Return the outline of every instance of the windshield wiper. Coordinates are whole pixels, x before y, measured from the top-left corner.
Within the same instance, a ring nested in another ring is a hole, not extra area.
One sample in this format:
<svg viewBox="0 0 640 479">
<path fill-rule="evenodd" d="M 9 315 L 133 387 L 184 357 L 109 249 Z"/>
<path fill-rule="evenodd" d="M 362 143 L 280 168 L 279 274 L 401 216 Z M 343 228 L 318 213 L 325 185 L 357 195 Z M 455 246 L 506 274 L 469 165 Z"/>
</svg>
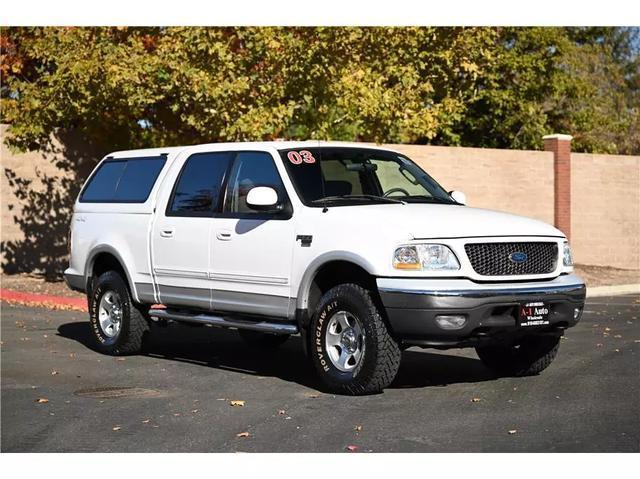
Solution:
<svg viewBox="0 0 640 479">
<path fill-rule="evenodd" d="M 365 194 L 358 195 L 346 195 L 330 196 L 316 199 L 311 201 L 311 203 L 318 204 L 322 204 L 327 202 L 331 202 L 345 200 L 353 200 L 360 201 L 362 200 L 375 201 L 387 203 L 405 204 L 405 202 L 401 200 L 392 198 L 373 195 Z"/>
<path fill-rule="evenodd" d="M 412 196 L 403 197 L 404 200 L 411 202 L 411 200 L 416 200 L 428 202 L 432 203 L 449 204 L 455 205 L 459 203 L 449 200 L 430 196 L 422 195 L 410 195 Z"/>
</svg>

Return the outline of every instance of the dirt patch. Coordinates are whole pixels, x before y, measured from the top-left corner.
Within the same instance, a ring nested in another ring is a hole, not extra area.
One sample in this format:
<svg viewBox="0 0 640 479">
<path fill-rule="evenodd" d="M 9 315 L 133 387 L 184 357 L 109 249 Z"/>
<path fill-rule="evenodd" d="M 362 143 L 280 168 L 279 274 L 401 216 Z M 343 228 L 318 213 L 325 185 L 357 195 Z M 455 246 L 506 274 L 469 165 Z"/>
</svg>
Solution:
<svg viewBox="0 0 640 479">
<path fill-rule="evenodd" d="M 588 287 L 606 286 L 610 286 L 628 284 L 636 284 L 640 283 L 640 270 L 636 269 L 631 270 L 597 266 L 581 265 L 575 265 L 575 273 L 584 280 Z"/>
<path fill-rule="evenodd" d="M 71 298 L 85 298 L 84 294 L 73 291 L 67 287 L 64 281 L 46 281 L 42 276 L 26 274 L 2 274 L 0 284 L 1 288 L 30 293 L 42 294 L 54 296 L 59 296 Z"/>
</svg>

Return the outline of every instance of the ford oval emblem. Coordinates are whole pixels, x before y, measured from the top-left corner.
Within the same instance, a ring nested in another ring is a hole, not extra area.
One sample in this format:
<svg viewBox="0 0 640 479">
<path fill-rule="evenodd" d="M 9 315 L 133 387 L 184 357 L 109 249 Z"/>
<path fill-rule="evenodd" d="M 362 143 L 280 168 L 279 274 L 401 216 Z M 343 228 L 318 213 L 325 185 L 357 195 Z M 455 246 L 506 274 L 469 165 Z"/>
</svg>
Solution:
<svg viewBox="0 0 640 479">
<path fill-rule="evenodd" d="M 523 252 L 514 252 L 509 255 L 509 258 L 512 262 L 520 264 L 526 262 L 528 258 L 527 254 Z"/>
</svg>

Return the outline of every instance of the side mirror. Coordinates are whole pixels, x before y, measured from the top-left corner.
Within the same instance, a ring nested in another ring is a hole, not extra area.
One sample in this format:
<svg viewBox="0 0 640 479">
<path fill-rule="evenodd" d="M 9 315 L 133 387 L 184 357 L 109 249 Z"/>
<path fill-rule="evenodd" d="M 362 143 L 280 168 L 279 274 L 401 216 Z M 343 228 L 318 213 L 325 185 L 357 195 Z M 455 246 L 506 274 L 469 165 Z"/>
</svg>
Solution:
<svg viewBox="0 0 640 479">
<path fill-rule="evenodd" d="M 248 193 L 246 200 L 247 205 L 253 210 L 265 212 L 274 211 L 278 210 L 278 195 L 274 188 L 262 186 L 252 188 Z"/>
<path fill-rule="evenodd" d="M 466 195 L 462 192 L 455 190 L 449 192 L 449 194 L 454 201 L 461 204 L 466 205 Z"/>
</svg>

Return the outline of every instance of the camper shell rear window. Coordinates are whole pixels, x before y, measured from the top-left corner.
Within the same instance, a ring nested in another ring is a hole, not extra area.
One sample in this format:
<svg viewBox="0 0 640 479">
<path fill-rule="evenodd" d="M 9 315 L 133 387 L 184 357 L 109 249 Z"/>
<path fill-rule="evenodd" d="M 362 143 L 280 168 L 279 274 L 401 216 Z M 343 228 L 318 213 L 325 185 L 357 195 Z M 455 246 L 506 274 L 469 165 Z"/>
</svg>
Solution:
<svg viewBox="0 0 640 479">
<path fill-rule="evenodd" d="M 166 155 L 159 156 L 128 158 L 108 158 L 102 162 L 86 184 L 80 196 L 80 202 L 89 203 L 145 203 L 166 161 Z"/>
</svg>

